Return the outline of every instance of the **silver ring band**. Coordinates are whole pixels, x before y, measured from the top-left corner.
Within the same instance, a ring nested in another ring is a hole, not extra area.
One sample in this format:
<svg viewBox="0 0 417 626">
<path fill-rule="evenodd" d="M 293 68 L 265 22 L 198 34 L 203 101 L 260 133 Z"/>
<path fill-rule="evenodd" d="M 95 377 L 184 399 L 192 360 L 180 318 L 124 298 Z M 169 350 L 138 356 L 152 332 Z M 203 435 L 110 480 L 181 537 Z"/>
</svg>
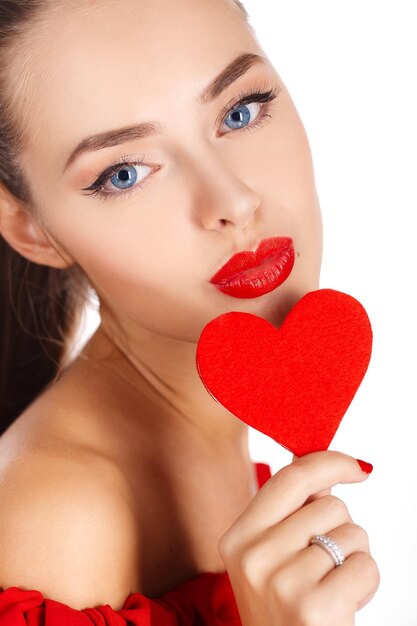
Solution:
<svg viewBox="0 0 417 626">
<path fill-rule="evenodd" d="M 327 551 L 334 561 L 335 565 L 338 566 L 342 565 L 345 560 L 344 554 L 337 544 L 329 537 L 325 535 L 316 535 L 311 539 L 310 544 L 314 544 L 318 545 Z"/>
</svg>

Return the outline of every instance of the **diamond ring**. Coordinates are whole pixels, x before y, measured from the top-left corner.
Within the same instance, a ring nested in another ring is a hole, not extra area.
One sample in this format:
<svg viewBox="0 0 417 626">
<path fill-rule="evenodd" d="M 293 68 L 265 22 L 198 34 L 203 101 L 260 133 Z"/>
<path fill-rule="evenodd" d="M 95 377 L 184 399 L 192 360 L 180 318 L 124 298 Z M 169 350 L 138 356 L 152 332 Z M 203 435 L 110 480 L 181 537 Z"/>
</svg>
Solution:
<svg viewBox="0 0 417 626">
<path fill-rule="evenodd" d="M 329 537 L 325 535 L 316 535 L 311 540 L 309 545 L 314 544 L 318 545 L 327 551 L 334 561 L 336 567 L 342 565 L 345 560 L 344 554 L 337 544 Z"/>
</svg>

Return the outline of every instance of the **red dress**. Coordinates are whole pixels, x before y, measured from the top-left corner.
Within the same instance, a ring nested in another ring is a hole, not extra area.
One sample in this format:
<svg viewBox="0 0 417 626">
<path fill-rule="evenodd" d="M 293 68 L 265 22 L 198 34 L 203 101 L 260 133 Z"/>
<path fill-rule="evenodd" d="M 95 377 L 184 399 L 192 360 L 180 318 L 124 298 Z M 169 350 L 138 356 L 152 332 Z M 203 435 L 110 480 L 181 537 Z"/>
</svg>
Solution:
<svg viewBox="0 0 417 626">
<path fill-rule="evenodd" d="M 0 626 L 241 626 L 238 610 L 227 572 L 204 572 L 157 598 L 149 598 L 139 593 L 132 593 L 126 599 L 121 610 L 113 610 L 108 604 L 94 608 L 76 610 L 63 603 L 50 599 L 45 599 L 39 590 L 24 590 L 15 586 L 4 589 L 0 588 Z M 271 477 L 271 467 L 264 463 L 255 463 L 259 488 Z"/>
</svg>

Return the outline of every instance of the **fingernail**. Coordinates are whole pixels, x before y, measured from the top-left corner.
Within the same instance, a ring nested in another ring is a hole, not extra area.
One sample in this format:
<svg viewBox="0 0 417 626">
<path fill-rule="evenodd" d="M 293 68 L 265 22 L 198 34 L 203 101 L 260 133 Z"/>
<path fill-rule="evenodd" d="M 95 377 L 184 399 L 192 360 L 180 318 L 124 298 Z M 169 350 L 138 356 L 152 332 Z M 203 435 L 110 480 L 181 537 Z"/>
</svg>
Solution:
<svg viewBox="0 0 417 626">
<path fill-rule="evenodd" d="M 373 465 L 364 461 L 357 459 L 356 459 L 358 463 L 362 470 L 363 471 L 368 474 L 370 474 L 373 470 Z"/>
</svg>

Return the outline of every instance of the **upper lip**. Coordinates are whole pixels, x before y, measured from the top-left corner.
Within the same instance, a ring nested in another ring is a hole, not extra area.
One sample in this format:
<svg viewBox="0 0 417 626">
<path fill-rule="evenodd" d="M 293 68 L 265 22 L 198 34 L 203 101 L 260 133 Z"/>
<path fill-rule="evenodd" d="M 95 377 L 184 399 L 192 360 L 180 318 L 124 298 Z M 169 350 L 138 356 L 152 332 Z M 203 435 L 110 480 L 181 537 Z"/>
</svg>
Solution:
<svg viewBox="0 0 417 626">
<path fill-rule="evenodd" d="M 280 254 L 284 255 L 293 244 L 292 237 L 272 237 L 261 240 L 255 251 L 241 251 L 235 254 L 211 277 L 210 282 L 215 283 L 231 279 L 235 275 L 254 267 L 258 266 L 266 257 L 272 256 L 276 256 Z"/>
</svg>

